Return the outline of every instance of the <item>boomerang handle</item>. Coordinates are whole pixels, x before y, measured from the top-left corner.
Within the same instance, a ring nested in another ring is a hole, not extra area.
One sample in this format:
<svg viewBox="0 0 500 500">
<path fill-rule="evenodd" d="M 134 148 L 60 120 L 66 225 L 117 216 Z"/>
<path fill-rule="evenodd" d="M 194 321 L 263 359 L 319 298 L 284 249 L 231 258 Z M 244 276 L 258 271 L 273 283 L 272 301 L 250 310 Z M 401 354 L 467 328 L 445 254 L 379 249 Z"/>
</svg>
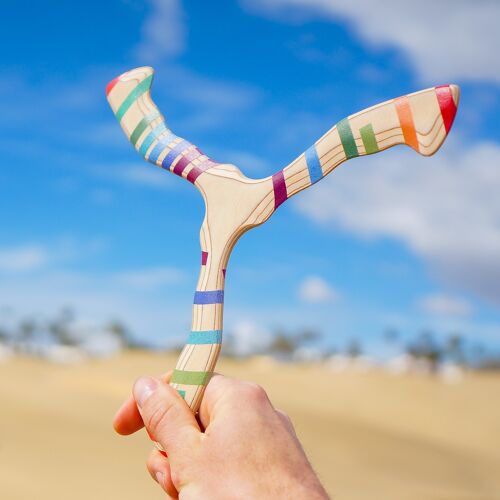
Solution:
<svg viewBox="0 0 500 500">
<path fill-rule="evenodd" d="M 107 99 L 126 136 L 137 151 L 145 160 L 188 180 L 194 184 L 196 180 L 202 173 L 218 164 L 203 153 L 196 146 L 176 135 L 168 128 L 164 118 L 153 101 L 150 94 L 154 73 L 152 67 L 140 67 L 124 73 L 110 82 L 106 88 Z"/>
<path fill-rule="evenodd" d="M 378 152 L 399 144 L 405 144 L 424 156 L 430 156 L 439 149 L 451 129 L 456 114 L 460 93 L 457 85 L 445 85 L 435 87 L 394 99 L 364 110 L 340 121 L 303 154 L 285 168 L 272 176 L 276 208 L 288 198 L 322 179 L 345 160 Z"/>
</svg>

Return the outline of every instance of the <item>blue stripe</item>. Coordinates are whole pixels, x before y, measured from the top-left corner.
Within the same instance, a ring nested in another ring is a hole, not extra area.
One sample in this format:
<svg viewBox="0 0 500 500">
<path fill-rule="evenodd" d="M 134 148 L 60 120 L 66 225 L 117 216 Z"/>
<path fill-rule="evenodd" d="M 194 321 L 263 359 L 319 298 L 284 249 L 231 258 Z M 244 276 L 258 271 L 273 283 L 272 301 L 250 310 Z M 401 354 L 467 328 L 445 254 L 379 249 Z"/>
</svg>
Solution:
<svg viewBox="0 0 500 500">
<path fill-rule="evenodd" d="M 212 291 L 196 291 L 194 298 L 194 304 L 214 304 L 223 303 L 224 299 L 224 290 L 214 290 Z"/>
<path fill-rule="evenodd" d="M 161 135 L 164 131 L 168 130 L 164 122 L 159 123 L 146 137 L 142 143 L 139 149 L 139 154 L 144 157 L 145 157 L 147 151 L 156 138 Z"/>
<path fill-rule="evenodd" d="M 157 159 L 167 146 L 178 137 L 170 131 L 168 131 L 167 135 L 163 136 L 156 145 L 151 152 L 148 157 L 148 161 L 152 163 L 156 163 Z"/>
<path fill-rule="evenodd" d="M 315 144 L 308 149 L 306 150 L 305 155 L 311 183 L 314 183 L 318 181 L 323 177 L 323 173 L 321 167 Z"/>
<path fill-rule="evenodd" d="M 189 344 L 221 344 L 222 338 L 222 330 L 208 330 L 204 331 L 192 331 L 189 336 L 187 342 Z"/>
<path fill-rule="evenodd" d="M 166 156 L 162 162 L 162 168 L 169 170 L 173 162 L 184 150 L 188 149 L 191 145 L 190 141 L 183 140 L 170 151 Z"/>
</svg>

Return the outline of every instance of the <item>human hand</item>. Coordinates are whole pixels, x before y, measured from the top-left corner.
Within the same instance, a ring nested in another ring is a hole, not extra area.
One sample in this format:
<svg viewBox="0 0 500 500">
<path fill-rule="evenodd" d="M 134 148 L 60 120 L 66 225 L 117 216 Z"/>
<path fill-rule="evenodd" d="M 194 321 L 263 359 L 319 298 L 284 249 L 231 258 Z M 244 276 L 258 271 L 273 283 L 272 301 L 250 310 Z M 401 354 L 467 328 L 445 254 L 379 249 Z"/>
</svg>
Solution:
<svg viewBox="0 0 500 500">
<path fill-rule="evenodd" d="M 124 435 L 130 434 L 145 426 L 150 435 L 161 444 L 168 454 L 168 458 L 156 449 L 152 451 L 147 462 L 147 467 L 151 475 L 171 497 L 185 499 L 266 499 L 271 498 L 324 499 L 328 497 L 307 459 L 289 418 L 282 412 L 273 407 L 264 389 L 253 383 L 238 381 L 219 375 L 214 375 L 206 388 L 197 420 L 181 397 L 168 383 L 170 373 L 162 379 L 147 377 L 141 378 L 134 384 L 133 395 L 118 411 L 114 420 L 114 426 L 117 432 Z"/>
</svg>

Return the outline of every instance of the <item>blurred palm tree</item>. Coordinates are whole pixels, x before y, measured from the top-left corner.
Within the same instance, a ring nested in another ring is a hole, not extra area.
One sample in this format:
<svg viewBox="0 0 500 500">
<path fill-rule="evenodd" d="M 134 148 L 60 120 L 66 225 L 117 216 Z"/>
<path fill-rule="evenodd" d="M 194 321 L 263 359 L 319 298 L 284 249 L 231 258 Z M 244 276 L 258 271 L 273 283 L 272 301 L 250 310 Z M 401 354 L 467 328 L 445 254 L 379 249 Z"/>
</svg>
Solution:
<svg viewBox="0 0 500 500">
<path fill-rule="evenodd" d="M 74 346 L 79 343 L 71 329 L 71 324 L 74 320 L 75 316 L 73 309 L 65 306 L 59 313 L 53 321 L 49 322 L 48 329 L 50 333 L 56 342 L 62 345 L 69 346 Z"/>
</svg>

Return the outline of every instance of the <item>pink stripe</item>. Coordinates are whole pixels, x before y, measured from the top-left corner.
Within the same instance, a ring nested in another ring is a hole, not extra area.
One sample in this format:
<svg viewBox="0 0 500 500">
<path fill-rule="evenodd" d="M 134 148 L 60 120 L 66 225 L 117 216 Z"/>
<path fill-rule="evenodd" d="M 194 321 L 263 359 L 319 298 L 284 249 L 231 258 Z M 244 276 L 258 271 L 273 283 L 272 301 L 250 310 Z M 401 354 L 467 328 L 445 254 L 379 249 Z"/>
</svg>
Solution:
<svg viewBox="0 0 500 500">
<path fill-rule="evenodd" d="M 200 156 L 200 151 L 195 148 L 182 157 L 176 164 L 172 172 L 181 177 L 182 173 L 188 164 L 195 159 Z"/>
<path fill-rule="evenodd" d="M 208 257 L 208 252 L 202 251 L 202 265 L 206 265 Z"/>
<path fill-rule="evenodd" d="M 279 207 L 283 202 L 287 200 L 287 192 L 285 180 L 284 176 L 283 171 L 279 171 L 272 176 L 273 185 L 275 201 L 274 206 L 275 204 L 275 209 Z"/>
<path fill-rule="evenodd" d="M 189 172 L 187 176 L 187 180 L 193 183 L 194 183 L 199 176 L 204 172 L 218 164 L 214 161 L 208 158 L 205 160 L 199 165 L 195 167 Z"/>
</svg>

